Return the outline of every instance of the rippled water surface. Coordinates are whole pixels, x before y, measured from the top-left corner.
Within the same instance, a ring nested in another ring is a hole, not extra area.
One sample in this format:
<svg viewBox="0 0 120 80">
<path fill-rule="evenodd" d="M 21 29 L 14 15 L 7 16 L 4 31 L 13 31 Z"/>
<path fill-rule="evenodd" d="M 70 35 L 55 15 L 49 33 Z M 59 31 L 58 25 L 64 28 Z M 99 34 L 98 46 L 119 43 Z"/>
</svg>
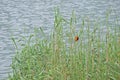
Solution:
<svg viewBox="0 0 120 80">
<path fill-rule="evenodd" d="M 73 9 L 78 17 L 83 16 L 90 16 L 88 17 L 95 19 L 93 18 L 99 17 L 103 19 L 105 19 L 105 14 L 108 9 L 112 8 L 112 10 L 116 11 L 115 15 L 113 12 L 110 19 L 111 23 L 114 21 L 115 16 L 116 14 L 118 18 L 120 13 L 120 0 L 0 0 L 0 80 L 5 79 L 8 77 L 8 73 L 12 72 L 10 66 L 13 55 L 14 57 L 15 50 L 13 44 L 11 40 L 11 36 L 13 36 L 16 38 L 18 38 L 20 34 L 21 35 L 27 36 L 28 34 L 33 32 L 34 27 L 40 27 L 42 26 L 46 33 L 49 33 L 51 28 L 53 27 L 54 13 L 54 7 L 59 6 L 60 10 L 65 17 L 68 18 L 70 18 L 69 17 Z M 119 17 L 118 19 L 118 21 L 120 21 Z"/>
</svg>

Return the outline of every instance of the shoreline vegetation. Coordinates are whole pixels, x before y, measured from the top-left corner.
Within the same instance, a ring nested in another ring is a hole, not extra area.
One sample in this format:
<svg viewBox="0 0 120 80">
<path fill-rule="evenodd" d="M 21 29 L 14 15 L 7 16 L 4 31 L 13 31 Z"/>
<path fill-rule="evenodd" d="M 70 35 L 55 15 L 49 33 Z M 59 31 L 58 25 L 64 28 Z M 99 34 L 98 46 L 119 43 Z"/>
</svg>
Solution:
<svg viewBox="0 0 120 80">
<path fill-rule="evenodd" d="M 109 26 L 107 16 L 106 19 L 105 29 L 103 29 L 97 21 L 94 24 L 92 28 L 88 19 L 83 19 L 80 26 L 80 27 L 79 31 L 76 26 L 76 17 L 73 11 L 72 13 L 72 17 L 68 20 L 64 19 L 62 15 L 60 13 L 58 9 L 56 9 L 55 14 L 54 23 L 54 27 L 52 31 L 49 36 L 46 35 L 42 29 L 43 28 L 35 29 L 35 34 L 32 34 L 22 47 L 22 49 L 18 50 L 18 46 L 16 41 L 13 37 L 12 39 L 14 43 L 16 50 L 16 54 L 13 59 L 11 67 L 13 68 L 12 74 L 9 75 L 9 80 L 120 80 L 120 26 L 115 25 L 112 27 Z M 40 38 L 36 35 L 40 35 L 41 37 Z"/>
</svg>

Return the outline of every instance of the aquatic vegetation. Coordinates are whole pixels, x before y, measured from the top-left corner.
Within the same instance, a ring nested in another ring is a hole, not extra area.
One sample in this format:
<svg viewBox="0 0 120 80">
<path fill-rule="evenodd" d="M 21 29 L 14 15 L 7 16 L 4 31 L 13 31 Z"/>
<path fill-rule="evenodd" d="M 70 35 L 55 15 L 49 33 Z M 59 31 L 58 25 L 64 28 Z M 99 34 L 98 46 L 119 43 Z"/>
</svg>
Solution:
<svg viewBox="0 0 120 80">
<path fill-rule="evenodd" d="M 42 28 L 38 29 L 35 29 L 35 33 L 29 37 L 28 41 L 25 41 L 28 43 L 25 43 L 21 50 L 17 50 L 15 55 L 13 59 L 12 65 L 13 73 L 9 76 L 9 80 L 120 80 L 120 46 L 119 42 L 120 36 L 120 26 L 109 27 L 109 24 L 106 24 L 104 29 L 98 24 L 101 24 L 96 21 L 93 26 L 91 30 L 90 25 L 90 23 L 88 19 L 83 19 L 80 26 L 79 30 L 76 26 L 76 18 L 74 12 L 73 12 L 71 17 L 70 20 L 67 20 L 62 17 L 58 9 L 55 12 L 54 28 L 52 32 L 50 33 L 51 35 L 46 37 Z M 39 33 L 39 35 L 43 36 L 43 38 L 38 38 L 37 34 Z M 17 47 L 16 41 L 12 38 L 15 45 Z M 78 36 L 75 35 L 77 34 Z"/>
</svg>

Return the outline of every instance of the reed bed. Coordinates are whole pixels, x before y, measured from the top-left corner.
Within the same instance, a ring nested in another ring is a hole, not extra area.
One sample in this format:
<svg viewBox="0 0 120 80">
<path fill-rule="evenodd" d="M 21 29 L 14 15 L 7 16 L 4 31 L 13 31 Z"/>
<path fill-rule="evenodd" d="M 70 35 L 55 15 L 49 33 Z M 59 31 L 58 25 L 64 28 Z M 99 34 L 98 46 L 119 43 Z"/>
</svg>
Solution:
<svg viewBox="0 0 120 80">
<path fill-rule="evenodd" d="M 9 76 L 9 80 L 120 80 L 120 26 L 115 25 L 111 28 L 109 25 L 106 18 L 105 27 L 103 28 L 98 21 L 95 21 L 92 26 L 92 30 L 91 27 L 91 23 L 88 18 L 85 18 L 80 21 L 81 25 L 77 26 L 76 27 L 77 20 L 75 15 L 73 11 L 71 17 L 68 21 L 61 15 L 58 9 L 55 11 L 54 26 L 54 27 L 49 36 L 47 36 L 42 29 L 42 28 L 35 29 L 35 33 L 31 35 L 28 39 L 24 44 L 20 50 L 17 49 L 18 46 L 16 41 L 13 37 L 12 39 L 15 45 L 16 50 L 16 54 L 13 59 L 11 67 L 12 67 L 13 71 L 13 73 Z M 40 35 L 41 37 L 40 38 L 36 35 Z"/>
</svg>

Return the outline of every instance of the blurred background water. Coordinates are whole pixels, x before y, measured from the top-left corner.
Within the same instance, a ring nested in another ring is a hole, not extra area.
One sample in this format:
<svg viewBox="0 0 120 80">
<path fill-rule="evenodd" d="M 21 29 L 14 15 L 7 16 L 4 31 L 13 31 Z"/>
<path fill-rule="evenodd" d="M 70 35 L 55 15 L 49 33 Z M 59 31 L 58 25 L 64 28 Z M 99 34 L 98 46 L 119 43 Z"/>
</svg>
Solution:
<svg viewBox="0 0 120 80">
<path fill-rule="evenodd" d="M 105 19 L 106 13 L 106 11 L 112 8 L 113 12 L 112 14 L 111 12 L 111 18 L 109 19 L 110 23 L 114 24 L 114 19 L 115 19 L 117 15 L 118 19 L 118 23 L 120 23 L 120 17 L 119 19 L 120 9 L 120 0 L 0 0 L 0 80 L 5 79 L 7 79 L 8 75 L 9 72 L 10 74 L 12 70 L 11 70 L 10 66 L 12 59 L 13 55 L 14 57 L 15 51 L 14 46 L 11 39 L 12 36 L 16 38 L 16 39 L 21 35 L 27 36 L 31 33 L 33 33 L 34 26 L 35 27 L 39 27 L 43 26 L 42 28 L 44 29 L 46 33 L 49 33 L 53 26 L 54 22 L 54 9 L 57 5 L 59 7 L 61 12 L 64 16 L 64 17 L 69 18 L 71 14 L 72 10 L 74 10 L 76 15 L 78 18 L 82 16 L 89 16 L 89 18 L 94 19 L 98 18 Z M 27 31 L 24 31 L 25 30 Z"/>
</svg>

